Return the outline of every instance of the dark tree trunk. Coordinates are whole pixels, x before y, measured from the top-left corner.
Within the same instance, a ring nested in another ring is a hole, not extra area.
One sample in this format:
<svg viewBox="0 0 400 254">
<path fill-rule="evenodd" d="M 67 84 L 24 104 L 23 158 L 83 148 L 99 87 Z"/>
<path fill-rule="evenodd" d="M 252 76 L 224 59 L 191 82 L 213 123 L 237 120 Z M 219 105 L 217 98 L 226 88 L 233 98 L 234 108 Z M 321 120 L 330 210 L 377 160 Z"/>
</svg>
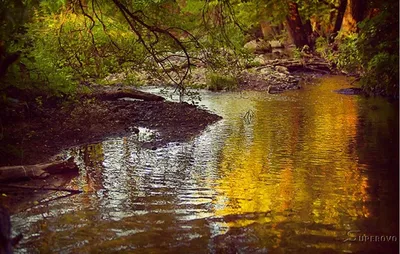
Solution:
<svg viewBox="0 0 400 254">
<path fill-rule="evenodd" d="M 337 35 L 341 28 L 343 21 L 343 20 L 347 5 L 347 0 L 341 0 L 338 8 L 338 12 L 337 14 L 335 23 L 333 32 L 331 37 L 330 40 L 333 40 Z"/>
<path fill-rule="evenodd" d="M 286 18 L 287 23 L 289 32 L 293 40 L 293 41 L 297 48 L 301 48 L 306 45 L 308 45 L 307 35 L 306 34 L 304 30 L 300 15 L 299 14 L 298 7 L 297 3 L 293 2 L 289 2 L 289 13 Z"/>
<path fill-rule="evenodd" d="M 358 23 L 365 19 L 368 15 L 368 13 L 370 6 L 367 1 L 363 0 L 347 0 L 347 5 L 343 20 L 342 27 L 341 29 L 347 32 L 358 32 L 359 28 L 358 29 L 357 23 Z"/>
<path fill-rule="evenodd" d="M 8 212 L 5 208 L 0 205 L 0 253 L 13 253 L 12 251 L 11 236 L 11 226 L 10 217 Z"/>
<path fill-rule="evenodd" d="M 307 19 L 303 26 L 304 31 L 307 39 L 307 42 L 311 49 L 313 49 L 315 44 L 315 36 L 314 36 L 312 27 L 311 22 L 309 19 Z"/>
<path fill-rule="evenodd" d="M 350 2 L 352 6 L 351 5 L 352 15 L 353 17 L 357 23 L 362 21 L 367 15 L 368 5 L 365 0 L 351 0 Z"/>
<path fill-rule="evenodd" d="M 11 227 L 10 216 L 8 210 L 0 204 L 0 253 L 3 254 L 12 254 L 13 252 L 13 248 L 22 238 L 22 234 L 20 234 L 13 238 L 11 238 Z"/>
<path fill-rule="evenodd" d="M 0 41 L 0 79 L 5 76 L 9 67 L 10 66 L 18 60 L 20 56 L 19 53 L 7 53 L 6 50 L 5 46 L 4 46 L 2 41 Z"/>
</svg>

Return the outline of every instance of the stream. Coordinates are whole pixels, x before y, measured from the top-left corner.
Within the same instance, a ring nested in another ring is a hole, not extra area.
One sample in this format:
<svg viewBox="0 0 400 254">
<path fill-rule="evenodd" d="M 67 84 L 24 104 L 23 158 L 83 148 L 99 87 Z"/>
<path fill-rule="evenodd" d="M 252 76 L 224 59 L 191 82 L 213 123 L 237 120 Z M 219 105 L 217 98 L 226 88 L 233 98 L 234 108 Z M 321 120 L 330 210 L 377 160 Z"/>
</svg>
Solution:
<svg viewBox="0 0 400 254">
<path fill-rule="evenodd" d="M 252 91 L 216 93 L 201 91 L 200 106 L 222 116 L 222 120 L 210 126 L 200 135 L 185 143 L 172 143 L 154 150 L 141 148 L 140 142 L 157 138 L 157 132 L 141 128 L 139 135 L 108 139 L 103 142 L 70 149 L 64 153 L 75 156 L 80 168 L 80 175 L 69 182 L 66 187 L 84 190 L 81 194 L 45 202 L 12 216 L 13 233 L 23 232 L 24 238 L 16 249 L 15 253 L 367 253 L 398 253 L 398 226 L 399 112 L 397 103 L 393 104 L 381 98 L 371 98 L 338 94 L 332 91 L 351 86 L 344 76 L 326 76 L 299 90 L 276 94 Z M 158 92 L 154 87 L 150 92 Z M 53 194 L 52 199 L 61 194 Z"/>
</svg>

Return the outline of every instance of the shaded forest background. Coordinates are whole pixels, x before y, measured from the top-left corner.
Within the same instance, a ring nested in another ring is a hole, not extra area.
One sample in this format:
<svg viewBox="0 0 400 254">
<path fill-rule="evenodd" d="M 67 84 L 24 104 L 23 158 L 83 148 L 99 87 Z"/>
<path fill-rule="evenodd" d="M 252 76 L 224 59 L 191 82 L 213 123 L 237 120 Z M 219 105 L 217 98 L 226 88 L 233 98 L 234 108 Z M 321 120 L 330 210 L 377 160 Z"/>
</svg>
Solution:
<svg viewBox="0 0 400 254">
<path fill-rule="evenodd" d="M 88 82 L 101 83 L 111 74 L 124 73 L 125 83 L 133 85 L 141 85 L 140 72 L 145 71 L 165 78 L 166 82 L 183 91 L 190 85 L 186 82 L 195 61 L 206 63 L 211 73 L 221 73 L 227 76 L 234 76 L 237 69 L 251 62 L 254 57 L 244 46 L 249 41 L 261 39 L 278 41 L 287 47 L 294 46 L 295 57 L 303 57 L 300 53 L 306 50 L 325 59 L 344 72 L 358 76 L 362 87 L 367 93 L 398 98 L 398 1 L 362 0 L 296 0 L 288 1 L 264 0 L 143 0 L 0 0 L 0 83 L 1 105 L 8 105 L 16 99 L 40 104 L 44 97 L 71 98 L 78 92 L 89 92 Z M 22 90 L 25 97 L 19 98 Z"/>
</svg>

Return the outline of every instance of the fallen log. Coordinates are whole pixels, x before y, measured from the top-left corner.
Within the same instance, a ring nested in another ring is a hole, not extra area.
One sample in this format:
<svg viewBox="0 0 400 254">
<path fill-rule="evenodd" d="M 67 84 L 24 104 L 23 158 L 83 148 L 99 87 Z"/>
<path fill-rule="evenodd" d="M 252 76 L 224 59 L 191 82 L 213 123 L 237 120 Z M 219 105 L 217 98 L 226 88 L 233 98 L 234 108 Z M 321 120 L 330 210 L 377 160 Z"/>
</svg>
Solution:
<svg viewBox="0 0 400 254">
<path fill-rule="evenodd" d="M 18 185 L 4 184 L 0 184 L 0 187 L 5 187 L 12 188 L 29 190 L 42 191 L 53 191 L 68 192 L 72 194 L 78 194 L 83 192 L 84 191 L 72 189 L 60 187 L 47 187 L 41 186 L 43 187 L 28 186 Z"/>
<path fill-rule="evenodd" d="M 149 93 L 141 91 L 131 88 L 125 88 L 127 89 L 113 90 L 107 90 L 99 92 L 89 95 L 90 98 L 95 98 L 101 100 L 116 100 L 122 98 L 127 98 L 138 99 L 146 101 L 163 101 L 164 99 L 163 97 Z"/>
<path fill-rule="evenodd" d="M 21 166 L 8 166 L 0 167 L 0 182 L 6 181 L 11 182 L 9 181 L 14 181 L 32 178 L 45 178 L 52 174 L 60 174 L 65 173 L 78 172 L 78 168 L 75 162 L 73 156 L 67 160 L 51 162 L 51 163 L 31 165 Z"/>
<path fill-rule="evenodd" d="M 326 74 L 328 74 L 332 72 L 330 64 L 322 60 L 317 59 L 303 60 L 305 59 L 300 60 L 296 59 L 276 59 L 274 60 L 268 60 L 264 62 L 261 66 L 272 66 L 276 67 L 278 66 L 282 66 L 287 68 L 289 72 L 300 71 L 305 71 L 305 72 L 309 71 L 320 72 Z"/>
</svg>

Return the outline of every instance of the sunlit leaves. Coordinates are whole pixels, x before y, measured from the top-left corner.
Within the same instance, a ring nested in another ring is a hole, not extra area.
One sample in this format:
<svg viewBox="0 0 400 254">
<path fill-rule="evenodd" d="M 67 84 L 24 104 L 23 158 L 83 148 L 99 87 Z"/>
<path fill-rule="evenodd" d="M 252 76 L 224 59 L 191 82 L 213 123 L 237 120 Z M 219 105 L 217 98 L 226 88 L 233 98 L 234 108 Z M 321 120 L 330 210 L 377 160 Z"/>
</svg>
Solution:
<svg viewBox="0 0 400 254">
<path fill-rule="evenodd" d="M 46 13 L 52 14 L 59 13 L 67 3 L 67 0 L 41 0 L 40 3 L 41 10 L 45 12 Z"/>
</svg>

